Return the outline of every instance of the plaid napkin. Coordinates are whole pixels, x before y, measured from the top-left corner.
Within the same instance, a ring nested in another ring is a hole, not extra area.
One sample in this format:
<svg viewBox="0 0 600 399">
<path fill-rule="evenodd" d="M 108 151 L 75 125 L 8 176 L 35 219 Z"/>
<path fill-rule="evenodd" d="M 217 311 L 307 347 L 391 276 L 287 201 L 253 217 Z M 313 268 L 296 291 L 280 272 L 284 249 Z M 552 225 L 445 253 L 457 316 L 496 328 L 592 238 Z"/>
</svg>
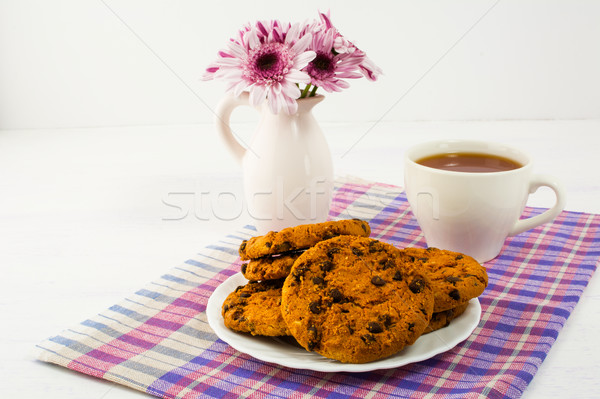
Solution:
<svg viewBox="0 0 600 399">
<path fill-rule="evenodd" d="M 327 373 L 285 368 L 263 362 L 235 350 L 218 338 L 207 324 L 205 310 L 208 299 L 215 288 L 228 277 L 239 271 L 237 249 L 241 241 L 255 234 L 255 230 L 249 226 L 212 245 L 136 293 L 98 315 L 39 344 L 39 358 L 87 374 L 119 383 L 163 398 L 230 397 L 251 396 L 264 397 L 419 397 L 444 396 L 458 398 L 518 398 L 536 373 L 595 270 L 600 256 L 600 215 L 563 211 L 555 221 L 507 240 L 500 257 L 486 264 L 490 283 L 480 300 L 482 311 L 482 321 L 469 338 L 451 350 L 424 361 L 393 369 L 359 373 Z M 330 218 L 358 218 L 370 220 L 372 236 L 398 246 L 426 246 L 420 230 L 408 207 L 405 196 L 399 187 L 353 180 L 338 180 Z M 526 208 L 526 216 L 540 213 L 542 209 Z"/>
</svg>

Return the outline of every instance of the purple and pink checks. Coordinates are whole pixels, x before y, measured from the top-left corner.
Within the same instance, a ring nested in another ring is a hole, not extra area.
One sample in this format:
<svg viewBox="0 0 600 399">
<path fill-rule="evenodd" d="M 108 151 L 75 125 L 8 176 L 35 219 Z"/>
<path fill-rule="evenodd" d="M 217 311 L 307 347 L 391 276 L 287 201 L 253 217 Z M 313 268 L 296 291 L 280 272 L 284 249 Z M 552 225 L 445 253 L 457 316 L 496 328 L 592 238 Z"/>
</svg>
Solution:
<svg viewBox="0 0 600 399">
<path fill-rule="evenodd" d="M 121 384 L 164 398 L 235 397 L 239 396 L 300 398 L 305 397 L 381 397 L 420 398 L 434 395 L 455 398 L 485 397 L 490 398 L 518 398 L 531 380 L 553 344 L 591 277 L 600 258 L 600 215 L 564 211 L 553 222 L 507 240 L 500 256 L 486 264 L 490 283 L 481 298 L 482 318 L 479 325 L 468 339 L 451 350 L 424 361 L 394 369 L 360 373 L 326 373 L 285 368 L 263 362 L 235 350 L 218 338 L 207 324 L 205 310 L 208 299 L 215 288 L 228 277 L 239 271 L 238 246 L 242 240 L 255 234 L 249 226 L 204 249 L 196 256 L 102 313 L 39 344 L 39 359 Z M 330 215 L 331 219 L 358 218 L 368 220 L 372 228 L 372 236 L 400 247 L 426 245 L 416 222 L 410 211 L 401 188 L 382 184 L 339 180 Z M 539 213 L 542 209 L 526 208 L 526 216 Z"/>
</svg>

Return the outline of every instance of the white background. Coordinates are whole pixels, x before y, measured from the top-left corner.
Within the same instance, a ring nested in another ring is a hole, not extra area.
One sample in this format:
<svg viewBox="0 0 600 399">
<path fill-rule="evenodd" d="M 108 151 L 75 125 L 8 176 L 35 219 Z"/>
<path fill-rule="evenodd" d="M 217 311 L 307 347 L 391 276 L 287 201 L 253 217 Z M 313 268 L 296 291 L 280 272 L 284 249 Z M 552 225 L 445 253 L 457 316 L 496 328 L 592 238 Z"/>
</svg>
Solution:
<svg viewBox="0 0 600 399">
<path fill-rule="evenodd" d="M 587 119 L 600 117 L 600 2 L 528 0 L 444 1 L 246 1 L 36 0 L 1 0 L 0 5 L 0 127 L 5 129 L 139 125 L 191 124 L 211 122 L 214 105 L 221 96 L 224 85 L 218 82 L 200 82 L 201 73 L 242 24 L 259 19 L 277 18 L 283 21 L 303 21 L 317 16 L 317 10 L 331 9 L 333 23 L 383 68 L 385 74 L 377 84 L 358 79 L 347 92 L 331 95 L 334 99 L 318 109 L 321 121 L 376 120 L 452 120 Z"/>
<path fill-rule="evenodd" d="M 243 23 L 268 18 L 295 21 L 316 17 L 318 9 L 331 9 L 333 23 L 385 70 L 379 82 L 352 81 L 350 90 L 329 95 L 314 111 L 330 143 L 336 174 L 403 185 L 401 156 L 408 146 L 426 140 L 446 138 L 488 139 L 514 145 L 533 155 L 535 170 L 561 178 L 568 192 L 567 210 L 600 213 L 600 75 L 600 2 L 596 1 L 301 1 L 136 1 L 94 0 L 66 1 L 0 0 L 0 315 L 0 397 L 19 397 L 122 399 L 145 396 L 133 390 L 36 361 L 33 351 L 37 343 L 115 304 L 247 221 L 235 204 L 221 203 L 219 192 L 241 192 L 241 171 L 217 137 L 212 125 L 213 108 L 223 94 L 224 83 L 199 81 L 204 69 Z M 523 397 L 530 398 L 597 397 L 599 389 L 600 348 L 595 344 L 600 326 L 600 283 L 595 276 Z M 251 109 L 241 109 L 234 114 L 235 130 L 246 139 L 251 134 L 257 117 Z M 552 193 L 543 189 L 531 197 L 529 205 L 547 207 L 553 203 Z M 206 209 L 198 209 L 198 194 L 209 191 L 209 219 L 203 221 Z"/>
</svg>

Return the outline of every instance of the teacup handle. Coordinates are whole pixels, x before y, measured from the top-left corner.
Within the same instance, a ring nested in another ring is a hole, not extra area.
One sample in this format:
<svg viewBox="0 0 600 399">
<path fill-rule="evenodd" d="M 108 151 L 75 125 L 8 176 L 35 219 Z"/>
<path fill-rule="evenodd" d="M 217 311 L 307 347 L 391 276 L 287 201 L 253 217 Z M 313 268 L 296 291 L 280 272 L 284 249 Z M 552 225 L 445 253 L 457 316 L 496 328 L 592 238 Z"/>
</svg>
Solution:
<svg viewBox="0 0 600 399">
<path fill-rule="evenodd" d="M 246 148 L 237 140 L 232 131 L 230 125 L 230 118 L 234 109 L 240 106 L 249 106 L 249 92 L 243 92 L 238 96 L 228 95 L 223 98 L 217 106 L 214 119 L 215 125 L 217 131 L 223 139 L 226 145 L 238 162 L 241 162 L 243 157 L 246 152 Z"/>
<path fill-rule="evenodd" d="M 529 184 L 529 194 L 534 193 L 539 188 L 543 186 L 550 187 L 554 192 L 556 197 L 556 201 L 553 207 L 543 212 L 543 213 L 530 218 L 518 220 L 513 226 L 508 235 L 513 236 L 553 220 L 564 208 L 566 201 L 566 193 L 559 181 L 554 177 L 547 175 L 534 175 Z"/>
</svg>

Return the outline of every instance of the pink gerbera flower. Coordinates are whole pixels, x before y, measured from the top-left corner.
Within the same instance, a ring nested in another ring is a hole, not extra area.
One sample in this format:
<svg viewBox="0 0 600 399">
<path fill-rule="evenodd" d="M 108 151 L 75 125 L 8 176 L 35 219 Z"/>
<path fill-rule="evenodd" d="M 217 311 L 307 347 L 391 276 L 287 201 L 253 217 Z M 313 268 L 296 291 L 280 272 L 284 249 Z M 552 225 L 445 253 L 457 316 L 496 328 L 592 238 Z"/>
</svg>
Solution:
<svg viewBox="0 0 600 399">
<path fill-rule="evenodd" d="M 253 26 L 247 26 L 241 30 L 237 40 L 231 39 L 226 50 L 219 51 L 219 59 L 207 69 L 204 79 L 222 79 L 228 82 L 227 90 L 238 96 L 243 90 L 248 90 L 250 101 L 253 105 L 258 105 L 266 99 L 272 112 L 277 114 L 281 109 L 290 115 L 297 111 L 297 100 L 301 93 L 297 83 L 310 83 L 310 78 L 307 73 L 301 70 L 315 57 L 315 52 L 307 50 L 312 38 L 308 31 L 301 34 L 299 25 L 282 26 L 278 21 L 260 22 Z"/>
<path fill-rule="evenodd" d="M 337 30 L 325 27 L 314 31 L 312 42 L 308 49 L 315 51 L 316 55 L 314 59 L 310 61 L 304 70 L 307 72 L 311 79 L 310 83 L 316 87 L 321 87 L 328 92 L 336 92 L 349 87 L 349 83 L 341 79 L 350 78 L 358 78 L 362 77 L 359 66 L 363 60 L 364 56 L 359 54 L 349 53 L 338 54 L 334 49 L 334 43 L 336 36 Z"/>
</svg>

